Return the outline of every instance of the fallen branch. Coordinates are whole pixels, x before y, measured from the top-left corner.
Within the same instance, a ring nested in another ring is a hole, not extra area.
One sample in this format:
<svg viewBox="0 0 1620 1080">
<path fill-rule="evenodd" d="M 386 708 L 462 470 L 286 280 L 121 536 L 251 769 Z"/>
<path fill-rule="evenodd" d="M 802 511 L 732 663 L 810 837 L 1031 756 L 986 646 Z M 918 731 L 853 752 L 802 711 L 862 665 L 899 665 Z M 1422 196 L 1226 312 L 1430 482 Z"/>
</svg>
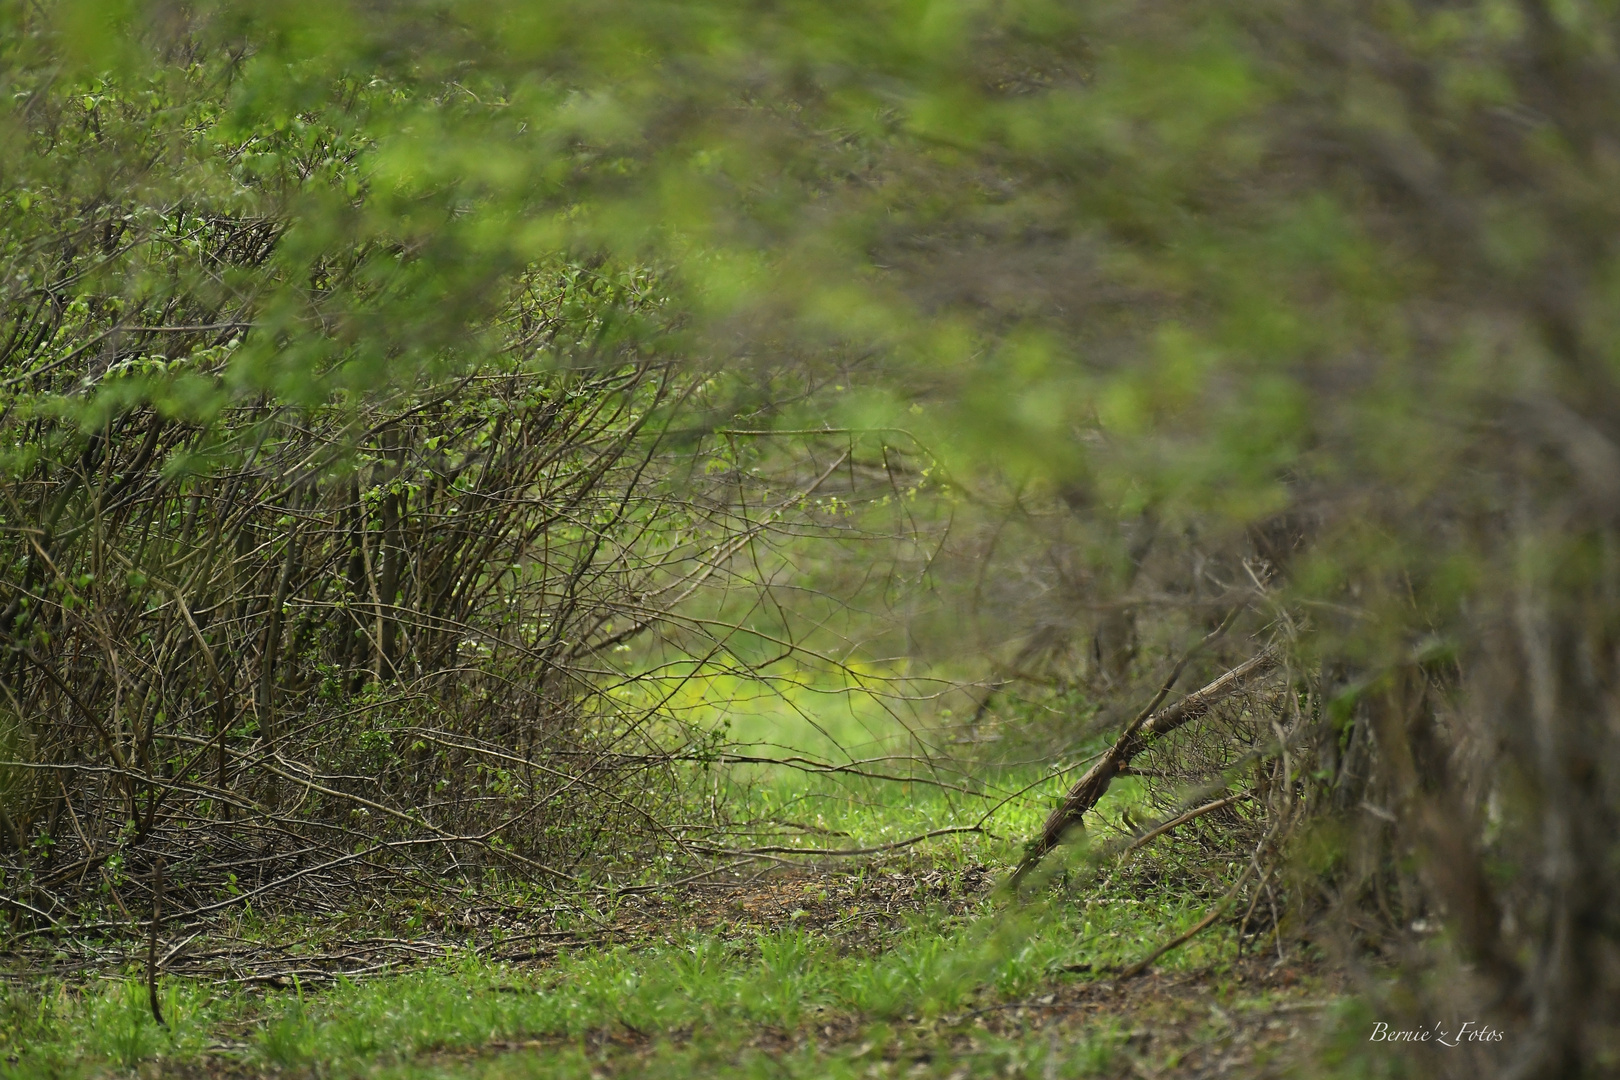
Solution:
<svg viewBox="0 0 1620 1080">
<path fill-rule="evenodd" d="M 1120 971 L 1121 979 L 1136 977 L 1165 954 L 1182 945 L 1214 923 L 1226 910 L 1253 872 L 1257 864 L 1257 859 L 1251 859 L 1238 879 L 1228 891 L 1197 924 Z"/>
<path fill-rule="evenodd" d="M 1251 677 L 1268 672 L 1277 662 L 1276 650 L 1268 646 L 1261 653 L 1166 708 L 1148 715 L 1167 693 L 1168 681 L 1153 703 L 1133 720 L 1104 755 L 1075 783 L 1062 802 L 1047 818 L 1040 833 L 1027 846 L 1025 855 L 1011 878 L 1014 888 L 1060 842 L 1064 834 L 1101 800 L 1114 779 L 1133 757 L 1152 743 L 1188 723 L 1206 715 L 1214 705 L 1242 688 Z"/>
<path fill-rule="evenodd" d="M 1216 800 L 1188 811 L 1170 820 L 1163 823 L 1134 839 L 1119 852 L 1121 857 L 1141 848 L 1159 836 L 1197 818 L 1250 797 L 1249 793 L 1243 792 Z"/>
<path fill-rule="evenodd" d="M 855 856 L 873 854 L 904 848 L 934 837 L 953 834 L 985 834 L 981 825 L 946 827 L 929 831 L 901 840 L 874 846 L 854 848 L 803 848 L 787 846 L 773 846 L 743 849 L 710 848 L 708 853 L 729 856 L 752 856 L 778 854 L 829 856 Z"/>
<path fill-rule="evenodd" d="M 1261 870 L 1263 857 L 1280 831 L 1289 820 L 1288 814 L 1275 818 L 1249 859 L 1242 873 L 1226 893 L 1197 924 L 1122 970 L 1121 978 L 1130 978 L 1140 974 L 1165 954 L 1185 943 L 1217 921 L 1237 896 L 1250 878 Z M 1268 866 L 1265 874 L 1271 873 Z"/>
</svg>

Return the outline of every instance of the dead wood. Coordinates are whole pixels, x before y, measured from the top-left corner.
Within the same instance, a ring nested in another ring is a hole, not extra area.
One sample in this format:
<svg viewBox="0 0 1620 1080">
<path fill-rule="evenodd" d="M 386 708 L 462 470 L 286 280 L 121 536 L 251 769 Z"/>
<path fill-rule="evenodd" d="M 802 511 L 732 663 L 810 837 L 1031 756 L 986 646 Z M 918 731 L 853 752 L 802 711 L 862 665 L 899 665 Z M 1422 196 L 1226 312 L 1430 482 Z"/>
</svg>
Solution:
<svg viewBox="0 0 1620 1080">
<path fill-rule="evenodd" d="M 1190 821 L 1251 797 L 1249 792 L 1240 792 L 1205 804 L 1190 810 L 1156 826 L 1136 837 L 1120 851 L 1122 857 L 1142 848 L 1158 837 Z"/>
<path fill-rule="evenodd" d="M 1060 841 L 1070 827 L 1080 822 L 1083 815 L 1097 804 L 1121 770 L 1138 754 L 1153 743 L 1188 723 L 1205 716 L 1213 706 L 1244 687 L 1251 678 L 1266 673 L 1277 664 L 1277 650 L 1268 646 L 1262 652 L 1168 707 L 1148 715 L 1140 715 L 1127 726 L 1114 743 L 1071 788 L 1060 805 L 1048 816 L 1040 833 L 1027 845 L 1025 854 L 1010 881 L 1014 888 Z"/>
<path fill-rule="evenodd" d="M 149 929 L 146 978 L 149 1004 L 153 1018 L 160 1027 L 167 1028 L 167 1024 L 162 1014 L 157 983 L 159 966 L 157 956 L 157 942 L 162 914 L 163 874 L 163 861 L 160 855 L 155 861 L 153 870 L 152 915 Z"/>
</svg>

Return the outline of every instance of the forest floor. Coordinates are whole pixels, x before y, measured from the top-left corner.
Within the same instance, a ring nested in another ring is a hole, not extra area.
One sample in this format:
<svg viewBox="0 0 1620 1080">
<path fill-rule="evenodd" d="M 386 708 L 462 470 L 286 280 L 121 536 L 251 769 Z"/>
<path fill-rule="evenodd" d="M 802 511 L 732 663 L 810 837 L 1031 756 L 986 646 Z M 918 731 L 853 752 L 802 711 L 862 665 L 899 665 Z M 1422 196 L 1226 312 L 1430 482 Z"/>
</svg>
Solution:
<svg viewBox="0 0 1620 1080">
<path fill-rule="evenodd" d="M 0 954 L 0 1080 L 76 1080 L 93 1077 L 467 1078 L 912 1077 L 1364 1077 L 1401 1074 L 1399 1059 L 1368 1056 L 1371 1019 L 1342 972 L 1296 935 L 1276 932 L 1271 894 L 1241 921 L 1224 917 L 1133 979 L 1119 972 L 1200 921 L 1229 887 L 1244 858 L 1212 817 L 1164 836 L 1127 859 L 1087 859 L 1083 844 L 1054 852 L 1045 877 L 1014 899 L 1003 888 L 1012 864 L 1064 783 L 1059 774 L 1005 775 L 997 784 L 1018 799 L 921 784 L 864 784 L 785 771 L 759 772 L 736 788 L 738 814 L 766 827 L 733 842 L 809 848 L 903 845 L 886 853 L 844 859 L 776 854 L 698 875 L 645 865 L 609 890 L 567 897 L 511 888 L 377 899 L 364 910 L 329 916 L 232 908 L 206 927 L 169 928 L 160 945 L 162 1027 L 150 1015 L 145 940 L 9 944 Z M 1097 832 L 1125 830 L 1148 812 L 1133 781 L 1121 780 L 1098 810 Z M 994 832 L 961 831 L 906 847 L 906 838 L 948 826 L 977 828 L 995 806 Z"/>
<path fill-rule="evenodd" d="M 944 1010 L 923 995 L 906 1003 L 906 1012 L 809 1006 L 799 1025 L 743 1024 L 724 1034 L 687 1028 L 648 1032 L 623 1023 L 567 1045 L 557 1038 L 498 1042 L 470 1051 L 444 1052 L 419 1061 L 405 1075 L 513 1077 L 567 1075 L 568 1064 L 597 1076 L 965 1076 L 1306 1076 L 1323 1063 L 1351 1008 L 1343 979 L 1328 964 L 1304 957 L 1271 955 L 1122 979 L 1102 965 L 1028 957 L 1026 974 L 1015 964 Z M 954 896 L 941 872 L 885 874 L 872 884 L 832 870 L 777 874 L 679 912 L 702 927 L 756 940 L 794 922 L 845 951 L 877 957 L 893 946 L 908 918 L 939 918 L 942 902 L 959 918 L 973 914 L 975 876 Z"/>
<path fill-rule="evenodd" d="M 1237 956 L 1232 935 L 1214 930 L 1135 979 L 1118 977 L 1119 962 L 1168 937 L 1198 909 L 1164 894 L 1162 868 L 1100 880 L 1017 906 L 996 895 L 990 869 L 915 855 L 857 866 L 787 867 L 628 899 L 596 923 L 593 941 L 564 930 L 529 932 L 532 941 L 566 940 L 515 960 L 480 960 L 475 949 L 370 978 L 310 979 L 272 975 L 255 979 L 251 960 L 231 978 L 166 977 L 161 991 L 168 1029 L 157 1028 L 135 968 L 83 982 L 12 983 L 0 1012 L 0 1076 L 13 1077 L 636 1077 L 1113 1077 L 1316 1076 L 1338 1071 L 1364 1076 L 1368 1061 L 1345 1056 L 1363 1019 L 1340 974 L 1305 948 Z M 265 972 L 277 968 L 272 943 L 291 927 L 262 925 L 230 948 L 201 951 L 244 958 L 255 941 Z"/>
</svg>

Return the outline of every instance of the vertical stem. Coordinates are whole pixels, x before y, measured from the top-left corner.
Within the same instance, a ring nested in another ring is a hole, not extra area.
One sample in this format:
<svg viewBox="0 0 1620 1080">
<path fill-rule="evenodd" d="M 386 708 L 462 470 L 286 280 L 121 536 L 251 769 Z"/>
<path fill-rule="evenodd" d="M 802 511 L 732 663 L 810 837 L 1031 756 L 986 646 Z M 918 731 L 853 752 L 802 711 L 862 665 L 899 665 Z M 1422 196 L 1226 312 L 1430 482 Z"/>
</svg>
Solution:
<svg viewBox="0 0 1620 1080">
<path fill-rule="evenodd" d="M 162 900 L 164 885 L 162 856 L 160 854 L 154 863 L 153 902 L 149 933 L 147 964 L 147 984 L 150 1009 L 154 1019 L 160 1026 L 167 1027 L 161 1009 L 157 986 L 157 957 L 156 953 L 159 927 L 162 913 Z"/>
</svg>

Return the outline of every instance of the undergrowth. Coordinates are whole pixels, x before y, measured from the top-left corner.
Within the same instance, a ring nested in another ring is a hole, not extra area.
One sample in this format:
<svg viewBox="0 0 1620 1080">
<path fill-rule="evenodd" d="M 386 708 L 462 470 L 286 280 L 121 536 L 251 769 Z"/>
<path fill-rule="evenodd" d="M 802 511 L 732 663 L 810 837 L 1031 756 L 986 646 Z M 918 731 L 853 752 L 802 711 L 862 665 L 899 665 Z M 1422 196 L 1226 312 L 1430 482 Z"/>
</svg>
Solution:
<svg viewBox="0 0 1620 1080">
<path fill-rule="evenodd" d="M 1054 854 L 1031 898 L 993 891 L 1068 780 L 1058 771 L 1014 767 L 982 771 L 971 789 L 938 772 L 904 783 L 761 764 L 718 779 L 710 791 L 738 820 L 729 846 L 836 849 L 889 845 L 937 828 L 983 826 L 985 831 L 947 834 L 870 859 L 782 868 L 762 879 L 736 876 L 684 888 L 668 881 L 675 867 L 651 865 L 565 903 L 518 889 L 503 898 L 512 911 L 547 904 L 559 944 L 536 964 L 490 960 L 503 941 L 500 929 L 415 968 L 311 986 L 294 976 L 279 987 L 164 975 L 158 985 L 166 1028 L 155 1022 L 139 969 L 68 971 L 51 980 L 19 974 L 0 996 L 0 1079 L 67 1080 L 139 1070 L 193 1074 L 577 1076 L 630 1069 L 644 1076 L 853 1076 L 902 1067 L 928 1075 L 1086 1076 L 1112 1073 L 1134 1035 L 1119 1015 L 1092 1016 L 1060 1037 L 984 1026 L 1009 1008 L 1100 982 L 1198 921 L 1240 868 L 1192 837 L 1166 836 L 1131 863 L 1100 859 L 1085 837 Z M 357 933 L 351 925 L 242 911 L 228 929 L 236 937 L 296 941 L 309 950 Z M 787 733 L 827 761 L 904 757 L 894 741 L 871 737 L 853 709 L 840 728 Z M 1223 982 L 1237 953 L 1236 930 L 1221 923 L 1163 958 L 1158 969 Z M 1095 820 L 1128 824 L 1145 806 L 1138 783 L 1126 778 L 1112 789 Z M 403 901 L 372 917 L 372 931 L 425 934 L 424 909 Z M 749 888 L 774 888 L 772 912 L 734 919 Z M 633 924 L 627 938 L 582 940 L 577 933 Z M 899 883 L 932 881 L 925 897 Z"/>
<path fill-rule="evenodd" d="M 602 1054 L 615 1037 L 660 1048 L 654 1056 L 674 1074 L 719 1054 L 748 1076 L 745 1049 L 763 1031 L 787 1040 L 835 1031 L 830 1049 L 794 1051 L 823 1069 L 855 1068 L 876 1047 L 913 1051 L 931 1045 L 984 1010 L 1066 982 L 1097 978 L 1198 917 L 1203 907 L 1181 895 L 1156 895 L 1147 873 L 1115 875 L 1082 894 L 999 911 L 996 898 L 982 898 L 966 916 L 925 909 L 910 915 L 876 944 L 854 950 L 835 932 L 808 932 L 793 925 L 753 938 L 681 931 L 636 945 L 569 951 L 544 967 L 492 964 L 468 955 L 399 975 L 339 983 L 316 994 L 299 986 L 262 993 L 167 978 L 160 983 L 168 1029 L 159 1028 L 150 1015 L 145 986 L 134 976 L 82 985 L 30 986 L 6 990 L 1 1021 L 6 1078 L 91 1076 L 148 1062 L 243 1069 L 302 1068 L 329 1075 L 357 1075 L 377 1067 L 417 1067 L 435 1056 L 536 1039 L 535 1076 Z M 1211 932 L 1164 960 L 1168 969 L 1219 969 L 1234 950 L 1230 933 Z M 1088 1041 L 1066 1040 L 1059 1076 L 1106 1063 L 1113 1035 L 1101 1029 Z M 1019 1049 L 1044 1063 L 1050 1048 Z"/>
</svg>

